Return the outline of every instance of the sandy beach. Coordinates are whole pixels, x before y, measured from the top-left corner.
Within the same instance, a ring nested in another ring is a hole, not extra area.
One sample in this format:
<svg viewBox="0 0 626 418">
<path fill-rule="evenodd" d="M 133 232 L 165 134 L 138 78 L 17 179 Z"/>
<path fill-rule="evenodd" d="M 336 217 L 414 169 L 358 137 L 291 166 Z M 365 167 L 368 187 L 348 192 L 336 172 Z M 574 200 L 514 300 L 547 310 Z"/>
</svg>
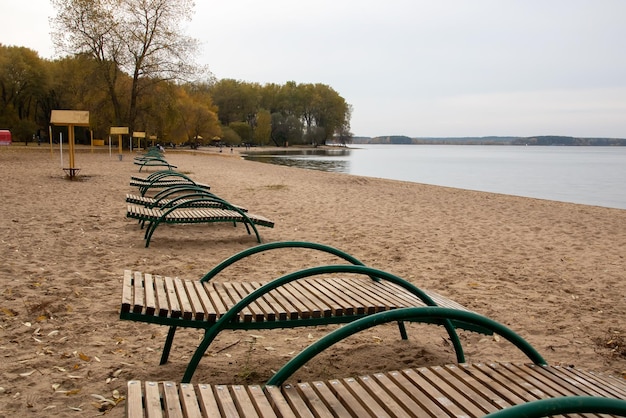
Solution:
<svg viewBox="0 0 626 418">
<path fill-rule="evenodd" d="M 626 377 L 626 324 L 626 210 L 603 208 L 277 166 L 243 160 L 234 152 L 167 150 L 166 159 L 198 182 L 210 184 L 213 193 L 276 222 L 274 229 L 258 227 L 264 242 L 295 240 L 319 242 L 344 250 L 372 267 L 391 272 L 421 287 L 441 294 L 506 325 L 527 339 L 549 362 Z M 158 365 L 167 327 L 119 320 L 122 275 L 125 269 L 196 280 L 223 259 L 256 244 L 254 236 L 229 224 L 161 226 L 156 230 L 149 248 L 144 248 L 143 233 L 135 221 L 126 218 L 125 194 L 137 191 L 129 186 L 130 176 L 142 174 L 127 152 L 121 161 L 106 150 L 81 149 L 76 155 L 79 178 L 70 182 L 61 168 L 58 148 L 16 145 L 0 148 L 1 199 L 0 236 L 2 295 L 0 306 L 0 417 L 28 416 L 39 417 L 124 416 L 126 384 L 130 379 L 179 381 L 202 333 L 196 330 L 179 329 L 168 364 Z M 442 328 L 410 324 L 408 341 L 400 340 L 395 325 L 375 328 L 342 342 L 293 377 L 304 380 L 361 375 L 377 371 L 455 362 L 455 357 Z M 263 383 L 290 358 L 334 326 L 251 332 L 227 331 L 220 334 L 199 365 L 193 381 L 208 383 Z M 336 262 L 320 253 L 279 251 L 225 271 L 219 279 L 267 281 L 298 269 Z M 467 332 L 461 334 L 469 361 L 525 361 L 524 356 L 503 340 Z"/>
</svg>

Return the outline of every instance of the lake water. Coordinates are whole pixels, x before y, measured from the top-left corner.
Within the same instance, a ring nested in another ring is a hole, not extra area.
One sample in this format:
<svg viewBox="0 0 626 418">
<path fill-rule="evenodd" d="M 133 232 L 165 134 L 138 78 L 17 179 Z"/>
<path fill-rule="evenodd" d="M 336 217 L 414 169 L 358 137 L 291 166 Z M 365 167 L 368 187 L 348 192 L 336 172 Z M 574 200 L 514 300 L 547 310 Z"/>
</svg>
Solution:
<svg viewBox="0 0 626 418">
<path fill-rule="evenodd" d="M 451 145 L 354 145 L 347 148 L 316 150 L 286 150 L 281 152 L 255 153 L 244 157 L 252 160 L 318 170 L 339 172 L 356 175 L 408 181 L 412 182 L 567 202 L 615 208 L 626 209 L 626 147 L 566 147 Z"/>
</svg>

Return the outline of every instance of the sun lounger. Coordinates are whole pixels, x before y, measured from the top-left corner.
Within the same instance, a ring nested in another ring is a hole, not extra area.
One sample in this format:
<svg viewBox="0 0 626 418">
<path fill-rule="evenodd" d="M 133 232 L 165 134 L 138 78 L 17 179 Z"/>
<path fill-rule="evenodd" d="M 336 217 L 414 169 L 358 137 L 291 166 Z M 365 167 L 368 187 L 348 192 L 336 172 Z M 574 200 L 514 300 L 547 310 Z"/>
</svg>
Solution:
<svg viewBox="0 0 626 418">
<path fill-rule="evenodd" d="M 190 380 L 202 356 L 216 336 L 224 329 L 275 329 L 347 323 L 374 313 L 410 306 L 445 306 L 466 311 L 462 305 L 431 292 L 427 292 L 389 273 L 364 266 L 355 258 L 339 250 L 321 244 L 302 242 L 275 242 L 250 248 L 222 262 L 198 281 L 193 281 L 128 271 L 124 273 L 120 319 L 145 322 L 170 326 L 160 364 L 166 363 L 177 326 L 204 329 L 205 334 L 188 365 L 182 381 Z M 218 282 L 210 280 L 227 267 L 254 254 L 281 248 L 300 248 L 317 250 L 333 254 L 351 263 L 315 267 L 294 272 L 269 282 Z M 468 327 L 463 321 L 443 322 L 457 352 L 458 361 L 464 362 L 462 349 L 454 326 Z M 407 338 L 403 325 L 399 323 L 401 338 Z M 469 325 L 475 331 L 485 331 Z"/>
<path fill-rule="evenodd" d="M 219 197 L 204 188 L 193 185 L 179 185 L 166 188 L 160 191 L 151 197 L 132 194 L 126 194 L 126 202 L 137 205 L 141 205 L 150 208 L 156 208 L 163 209 L 174 206 L 179 203 L 189 203 L 191 207 L 214 207 L 223 208 L 228 207 L 219 201 L 199 201 L 190 203 L 191 199 L 204 196 L 213 197 L 221 200 Z M 235 206 L 246 213 L 246 208 L 239 206 Z"/>
<path fill-rule="evenodd" d="M 228 222 L 244 224 L 248 233 L 251 234 L 251 229 L 254 231 L 257 241 L 261 243 L 261 238 L 257 229 L 257 225 L 273 228 L 274 222 L 262 216 L 246 212 L 222 199 L 205 195 L 200 195 L 177 201 L 174 206 L 162 208 L 154 208 L 138 205 L 127 205 L 127 217 L 139 220 L 142 226 L 147 225 L 144 237 L 146 247 L 150 245 L 151 238 L 157 227 L 162 224 L 182 224 Z"/>
<path fill-rule="evenodd" d="M 161 156 L 156 156 L 146 156 L 135 158 L 134 163 L 135 165 L 139 165 L 139 172 L 141 172 L 144 167 L 166 167 L 171 170 L 172 168 L 176 168 L 178 167 L 169 163 Z"/>
<path fill-rule="evenodd" d="M 536 417 L 568 413 L 600 413 L 626 416 L 626 380 L 588 372 L 571 367 L 549 366 L 531 345 L 513 331 L 503 325 L 472 312 L 430 306 L 387 311 L 364 317 L 334 331 L 304 350 L 285 365 L 264 385 L 225 385 L 129 381 L 126 410 L 128 417 L 159 416 L 167 411 L 167 416 L 196 417 L 256 417 L 260 416 L 299 417 L 420 417 L 435 416 L 458 417 Z M 393 371 L 383 371 L 366 376 L 340 378 L 324 381 L 285 383 L 293 373 L 319 353 L 341 340 L 362 330 L 385 322 L 408 321 L 425 322 L 458 321 L 491 331 L 503 337 L 525 353 L 531 362 L 527 364 L 497 363 L 471 363 L 415 368 Z"/>
<path fill-rule="evenodd" d="M 201 189 L 210 190 L 210 186 L 205 184 L 199 183 L 182 173 L 171 170 L 161 170 L 151 174 L 145 178 L 133 176 L 131 178 L 130 185 L 134 187 L 138 187 L 141 195 L 144 196 L 149 190 L 169 188 L 175 186 L 194 186 Z"/>
</svg>

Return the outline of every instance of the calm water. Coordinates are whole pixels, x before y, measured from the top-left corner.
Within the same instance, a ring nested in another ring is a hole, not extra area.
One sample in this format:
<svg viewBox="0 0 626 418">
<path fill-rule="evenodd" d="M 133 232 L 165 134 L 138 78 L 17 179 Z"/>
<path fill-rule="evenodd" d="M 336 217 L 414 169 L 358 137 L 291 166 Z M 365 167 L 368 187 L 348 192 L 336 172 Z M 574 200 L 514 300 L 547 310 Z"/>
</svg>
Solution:
<svg viewBox="0 0 626 418">
<path fill-rule="evenodd" d="M 358 145 L 350 148 L 308 151 L 292 150 L 279 153 L 250 155 L 245 158 L 264 162 L 327 171 L 332 171 L 364 176 L 392 179 L 459 188 L 615 208 L 626 209 L 626 147 L 542 147 L 458 145 Z"/>
</svg>

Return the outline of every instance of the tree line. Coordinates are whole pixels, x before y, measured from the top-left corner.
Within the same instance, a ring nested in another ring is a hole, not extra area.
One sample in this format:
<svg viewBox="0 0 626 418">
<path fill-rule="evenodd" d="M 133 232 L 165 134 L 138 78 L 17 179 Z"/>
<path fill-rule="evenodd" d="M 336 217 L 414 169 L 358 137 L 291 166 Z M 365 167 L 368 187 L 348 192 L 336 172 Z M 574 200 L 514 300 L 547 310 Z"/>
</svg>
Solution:
<svg viewBox="0 0 626 418">
<path fill-rule="evenodd" d="M 262 84 L 231 79 L 216 79 L 207 67 L 196 64 L 192 58 L 197 55 L 198 41 L 185 35 L 180 27 L 192 17 L 193 0 L 51 0 L 57 16 L 51 18 L 52 38 L 59 58 L 51 60 L 41 58 L 36 51 L 24 47 L 0 45 L 0 128 L 11 130 L 16 141 L 29 141 L 35 136 L 47 137 L 51 111 L 55 109 L 89 110 L 93 138 L 106 138 L 112 126 L 128 127 L 130 132 L 141 131 L 163 143 L 202 145 L 218 142 L 233 145 L 242 143 L 279 146 L 302 144 L 320 145 L 331 139 L 345 143 L 352 137 L 350 130 L 351 106 L 330 86 L 319 83 L 308 83 Z"/>
</svg>

